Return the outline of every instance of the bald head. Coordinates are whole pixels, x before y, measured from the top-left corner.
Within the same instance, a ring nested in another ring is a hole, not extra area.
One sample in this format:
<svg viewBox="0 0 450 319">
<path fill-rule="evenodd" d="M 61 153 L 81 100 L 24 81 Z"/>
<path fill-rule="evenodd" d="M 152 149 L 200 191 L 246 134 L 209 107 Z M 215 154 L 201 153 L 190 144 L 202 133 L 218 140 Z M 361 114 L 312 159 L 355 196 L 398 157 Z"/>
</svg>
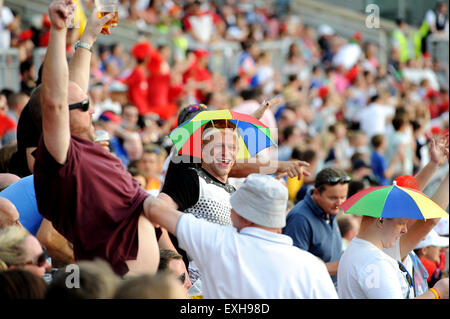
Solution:
<svg viewBox="0 0 450 319">
<path fill-rule="evenodd" d="M 16 175 L 8 173 L 1 173 L 0 176 L 0 191 L 19 180 L 20 178 Z"/>
<path fill-rule="evenodd" d="M 80 102 L 88 98 L 87 94 L 81 89 L 79 85 L 72 81 L 69 81 L 68 94 L 68 104 L 71 104 Z"/>
<path fill-rule="evenodd" d="M 0 198 L 0 229 L 3 229 L 10 226 L 15 225 L 20 225 L 19 218 L 19 214 L 16 208 L 8 199 L 1 197 Z"/>
</svg>

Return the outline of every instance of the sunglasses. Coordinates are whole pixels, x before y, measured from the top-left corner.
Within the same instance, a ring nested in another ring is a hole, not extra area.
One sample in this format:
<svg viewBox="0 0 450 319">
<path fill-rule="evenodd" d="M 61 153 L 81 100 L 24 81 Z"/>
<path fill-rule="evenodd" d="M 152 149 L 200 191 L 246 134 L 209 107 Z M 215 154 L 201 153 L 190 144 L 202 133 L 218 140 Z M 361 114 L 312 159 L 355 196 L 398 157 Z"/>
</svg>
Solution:
<svg viewBox="0 0 450 319">
<path fill-rule="evenodd" d="M 205 111 L 207 108 L 208 107 L 204 104 L 194 104 L 196 105 L 192 105 L 188 107 L 188 111 L 189 113 L 194 112 L 198 110 L 200 110 L 200 108 L 204 109 Z"/>
<path fill-rule="evenodd" d="M 343 184 L 348 183 L 351 181 L 351 177 L 349 176 L 343 176 L 339 177 L 331 177 L 329 178 L 325 181 L 321 183 L 316 185 L 315 188 L 319 189 L 324 187 L 324 185 L 329 185 L 333 186 L 339 184 Z"/>
<path fill-rule="evenodd" d="M 342 176 L 340 177 L 331 177 L 327 180 L 326 184 L 332 185 L 348 183 L 351 181 L 351 177 L 349 176 Z"/>
<path fill-rule="evenodd" d="M 84 112 L 88 111 L 90 106 L 90 102 L 89 98 L 86 99 L 80 102 L 71 104 L 69 106 L 69 110 L 80 109 Z"/>
<path fill-rule="evenodd" d="M 182 284 L 184 284 L 186 279 L 186 274 L 184 273 L 182 274 L 178 277 L 176 278 L 181 281 Z"/>
<path fill-rule="evenodd" d="M 46 247 L 44 246 L 42 246 L 42 252 L 35 261 L 29 261 L 24 264 L 27 265 L 34 265 L 38 267 L 42 267 L 46 262 L 48 257 Z"/>
<path fill-rule="evenodd" d="M 414 282 L 412 278 L 407 270 L 403 264 L 399 261 L 398 260 L 399 269 L 406 274 L 406 279 L 409 285 L 409 287 L 414 287 Z"/>
</svg>

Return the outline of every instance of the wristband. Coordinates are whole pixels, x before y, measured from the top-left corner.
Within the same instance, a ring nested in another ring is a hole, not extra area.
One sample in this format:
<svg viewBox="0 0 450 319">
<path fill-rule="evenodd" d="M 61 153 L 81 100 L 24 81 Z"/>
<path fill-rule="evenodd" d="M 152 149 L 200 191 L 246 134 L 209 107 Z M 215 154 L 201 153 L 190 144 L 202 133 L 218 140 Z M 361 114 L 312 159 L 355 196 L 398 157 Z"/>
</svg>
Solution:
<svg viewBox="0 0 450 319">
<path fill-rule="evenodd" d="M 441 299 L 440 295 L 439 294 L 436 289 L 432 288 L 430 288 L 429 291 L 430 291 L 435 295 L 435 299 Z"/>
<path fill-rule="evenodd" d="M 75 52 L 77 48 L 80 47 L 90 51 L 91 53 L 92 51 L 92 46 L 85 42 L 77 41 L 74 47 L 74 50 Z"/>
</svg>

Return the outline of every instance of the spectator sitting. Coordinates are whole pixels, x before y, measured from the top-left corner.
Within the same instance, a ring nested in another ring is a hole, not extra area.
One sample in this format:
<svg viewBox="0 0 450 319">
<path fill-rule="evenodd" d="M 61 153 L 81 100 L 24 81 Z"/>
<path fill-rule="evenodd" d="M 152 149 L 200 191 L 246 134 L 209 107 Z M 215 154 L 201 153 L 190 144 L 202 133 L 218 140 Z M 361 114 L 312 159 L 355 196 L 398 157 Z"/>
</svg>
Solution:
<svg viewBox="0 0 450 319">
<path fill-rule="evenodd" d="M 38 210 L 34 185 L 34 176 L 30 175 L 19 180 L 0 193 L 0 198 L 8 199 L 17 209 L 19 217 L 19 223 L 32 235 L 36 237 L 42 245 L 46 247 L 48 255 L 52 258 L 52 262 L 56 267 L 74 262 L 73 250 L 66 238 L 56 231 L 50 221 L 42 217 Z"/>
<path fill-rule="evenodd" d="M 147 181 L 144 173 L 136 168 L 134 165 L 135 161 L 129 164 L 128 171 L 137 182 L 138 182 L 142 189 L 146 190 L 146 185 Z"/>
<path fill-rule="evenodd" d="M 30 272 L 40 277 L 43 277 L 47 268 L 51 266 L 47 258 L 46 252 L 37 239 L 21 226 L 10 226 L 1 230 L 0 231 L 0 271 L 19 268 Z"/>
<path fill-rule="evenodd" d="M 295 246 L 307 251 L 318 257 L 326 263 L 329 272 L 334 282 L 337 280 L 336 275 L 338 265 L 342 250 L 342 239 L 339 231 L 338 224 L 335 218 L 340 211 L 340 205 L 347 199 L 348 185 L 351 179 L 345 172 L 340 169 L 331 167 L 321 170 L 317 175 L 314 189 L 309 191 L 303 200 L 296 204 L 294 208 L 289 212 L 286 222 L 286 226 L 283 230 L 283 234 L 290 236 L 293 240 Z"/>
<path fill-rule="evenodd" d="M 192 287 L 192 283 L 190 282 L 189 278 L 185 272 L 186 270 L 183 263 L 181 255 L 172 250 L 166 249 L 160 249 L 160 262 L 158 268 L 158 272 L 169 270 L 178 278 L 183 285 L 186 290 Z"/>
<path fill-rule="evenodd" d="M 427 280 L 429 287 L 433 287 L 442 277 L 442 270 L 438 266 L 441 261 L 441 250 L 449 247 L 449 241 L 448 237 L 439 236 L 433 229 L 430 232 L 423 241 L 421 241 L 414 251 L 421 261 L 425 267 L 428 273 L 428 278 Z"/>
<path fill-rule="evenodd" d="M 360 221 L 359 222 L 358 218 L 352 215 L 343 214 L 338 216 L 337 219 L 342 239 L 342 247 L 343 251 L 347 248 L 352 239 L 358 234 Z"/>
<path fill-rule="evenodd" d="M 156 145 L 148 144 L 143 149 L 142 157 L 138 158 L 135 164 L 137 169 L 144 173 L 146 178 L 146 191 L 154 196 L 157 196 L 161 187 L 160 182 L 160 177 L 163 163 L 166 157 L 166 153 L 163 149 Z"/>
</svg>

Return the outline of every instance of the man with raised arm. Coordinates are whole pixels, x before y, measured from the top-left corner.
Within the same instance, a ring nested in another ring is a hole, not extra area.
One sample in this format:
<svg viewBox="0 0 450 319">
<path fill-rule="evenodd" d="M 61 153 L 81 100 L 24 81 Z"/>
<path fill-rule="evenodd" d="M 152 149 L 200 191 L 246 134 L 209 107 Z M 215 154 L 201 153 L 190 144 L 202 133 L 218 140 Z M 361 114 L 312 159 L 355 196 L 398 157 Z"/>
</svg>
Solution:
<svg viewBox="0 0 450 319">
<path fill-rule="evenodd" d="M 81 39 L 83 43 L 77 47 L 71 66 L 70 80 L 66 56 L 66 40 L 67 28 L 66 23 L 71 13 L 72 0 L 56 0 L 49 5 L 49 15 L 51 23 L 49 43 L 43 67 L 41 97 L 43 134 L 37 149 L 33 154 L 35 158 L 34 170 L 36 195 L 39 211 L 73 244 L 75 260 L 101 258 L 106 259 L 112 266 L 115 272 L 120 275 L 128 275 L 156 272 L 159 259 L 159 251 L 157 240 L 161 234 L 143 215 L 144 202 L 148 195 L 126 171 L 119 159 L 111 155 L 98 144 L 93 143 L 95 132 L 92 123 L 92 110 L 89 106 L 89 100 L 85 90 L 87 83 L 85 68 L 77 69 L 91 56 L 90 48 L 103 26 L 113 15 L 108 15 L 87 27 Z M 95 10 L 91 18 L 97 19 Z"/>
</svg>

